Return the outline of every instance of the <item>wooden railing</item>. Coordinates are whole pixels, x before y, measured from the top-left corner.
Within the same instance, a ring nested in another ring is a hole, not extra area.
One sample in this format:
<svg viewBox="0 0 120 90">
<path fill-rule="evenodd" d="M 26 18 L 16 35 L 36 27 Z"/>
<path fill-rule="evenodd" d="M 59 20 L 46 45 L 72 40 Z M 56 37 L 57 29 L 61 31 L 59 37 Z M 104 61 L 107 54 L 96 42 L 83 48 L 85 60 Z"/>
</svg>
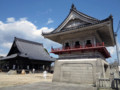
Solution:
<svg viewBox="0 0 120 90">
<path fill-rule="evenodd" d="M 79 49 L 77 48 L 82 49 L 92 48 L 104 46 L 104 42 L 101 43 L 97 43 L 96 45 L 92 44 L 84 45 L 85 46 L 81 45 L 77 46 L 79 45 L 72 47 L 67 47 L 55 48 L 51 48 L 51 52 L 58 51 L 62 51 L 72 49 Z"/>
</svg>

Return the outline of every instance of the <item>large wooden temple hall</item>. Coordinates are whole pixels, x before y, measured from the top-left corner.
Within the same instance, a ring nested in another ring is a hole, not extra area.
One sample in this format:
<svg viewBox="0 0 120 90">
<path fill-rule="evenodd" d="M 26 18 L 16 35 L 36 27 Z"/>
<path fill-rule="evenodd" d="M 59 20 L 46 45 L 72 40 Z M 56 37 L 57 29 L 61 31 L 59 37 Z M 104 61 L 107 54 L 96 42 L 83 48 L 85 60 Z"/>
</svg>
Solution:
<svg viewBox="0 0 120 90">
<path fill-rule="evenodd" d="M 7 71 L 11 69 L 20 70 L 24 69 L 28 70 L 32 70 L 34 68 L 36 70 L 41 71 L 45 70 L 50 71 L 51 63 L 54 62 L 55 59 L 51 57 L 50 56 L 41 43 L 39 43 L 35 42 L 22 39 L 18 38 L 15 37 L 13 44 L 7 56 L 0 59 L 1 64 L 0 66 L 2 70 L 7 70 Z"/>
</svg>

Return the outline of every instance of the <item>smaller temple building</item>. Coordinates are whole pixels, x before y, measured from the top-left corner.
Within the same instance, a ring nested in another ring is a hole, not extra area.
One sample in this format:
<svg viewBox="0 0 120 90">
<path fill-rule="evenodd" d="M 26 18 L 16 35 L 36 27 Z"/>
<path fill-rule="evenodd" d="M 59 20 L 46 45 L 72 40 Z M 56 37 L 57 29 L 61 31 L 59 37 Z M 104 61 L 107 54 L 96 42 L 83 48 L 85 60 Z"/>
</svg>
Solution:
<svg viewBox="0 0 120 90">
<path fill-rule="evenodd" d="M 35 42 L 22 39 L 18 38 L 15 37 L 13 44 L 7 56 L 6 57 L 0 58 L 0 67 L 3 71 L 7 71 L 11 69 L 15 70 L 20 71 L 23 69 L 28 70 L 28 71 L 33 69 L 33 68 L 37 71 L 41 71 L 45 70 L 50 71 L 51 65 L 51 63 L 55 61 L 55 59 L 51 57 L 50 56 L 47 51 L 43 46 L 41 43 L 39 43 Z"/>
<path fill-rule="evenodd" d="M 72 5 L 69 13 L 63 22 L 54 30 L 52 32 L 46 33 L 42 32 L 44 37 L 56 42 L 60 43 L 63 46 L 59 48 L 51 48 L 51 53 L 53 53 L 59 55 L 58 61 L 57 59 L 55 62 L 55 67 L 54 71 L 53 80 L 55 82 L 65 82 L 70 83 L 85 84 L 89 84 L 97 86 L 97 82 L 99 79 L 106 78 L 106 79 L 110 78 L 110 72 L 109 63 L 105 60 L 110 57 L 111 57 L 109 52 L 106 48 L 106 47 L 113 46 L 116 44 L 115 41 L 113 27 L 113 19 L 111 15 L 105 19 L 101 20 L 99 20 L 93 17 L 87 15 L 77 10 L 75 6 L 73 5 Z"/>
</svg>

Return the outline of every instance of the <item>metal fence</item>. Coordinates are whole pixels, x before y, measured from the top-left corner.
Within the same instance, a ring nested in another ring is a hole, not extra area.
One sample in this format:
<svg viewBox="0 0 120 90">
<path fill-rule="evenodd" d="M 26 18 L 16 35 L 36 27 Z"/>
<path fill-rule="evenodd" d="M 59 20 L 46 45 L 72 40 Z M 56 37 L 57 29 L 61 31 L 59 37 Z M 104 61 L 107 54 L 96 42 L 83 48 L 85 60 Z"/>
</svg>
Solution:
<svg viewBox="0 0 120 90">
<path fill-rule="evenodd" d="M 118 78 L 114 78 L 114 79 L 111 83 L 112 90 L 113 89 L 120 90 L 120 79 Z"/>
<path fill-rule="evenodd" d="M 111 88 L 116 90 L 120 90 L 120 79 L 118 78 L 114 78 L 113 80 L 107 79 L 99 79 L 99 88 Z"/>
</svg>

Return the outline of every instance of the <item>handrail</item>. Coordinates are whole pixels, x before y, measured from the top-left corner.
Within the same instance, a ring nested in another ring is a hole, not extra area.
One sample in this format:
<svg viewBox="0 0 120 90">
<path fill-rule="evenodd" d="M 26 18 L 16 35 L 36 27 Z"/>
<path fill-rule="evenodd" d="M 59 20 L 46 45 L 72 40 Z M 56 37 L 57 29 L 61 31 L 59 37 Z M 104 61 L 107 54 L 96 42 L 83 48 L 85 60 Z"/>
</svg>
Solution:
<svg viewBox="0 0 120 90">
<path fill-rule="evenodd" d="M 82 46 L 84 45 L 79 45 L 72 47 L 67 47 L 55 48 L 51 48 L 51 52 L 57 51 L 61 51 L 62 49 L 62 51 L 72 49 L 79 49 L 86 48 L 99 47 L 104 46 L 104 42 L 100 43 L 95 44 L 97 45 L 91 44 L 86 45 Z"/>
</svg>

